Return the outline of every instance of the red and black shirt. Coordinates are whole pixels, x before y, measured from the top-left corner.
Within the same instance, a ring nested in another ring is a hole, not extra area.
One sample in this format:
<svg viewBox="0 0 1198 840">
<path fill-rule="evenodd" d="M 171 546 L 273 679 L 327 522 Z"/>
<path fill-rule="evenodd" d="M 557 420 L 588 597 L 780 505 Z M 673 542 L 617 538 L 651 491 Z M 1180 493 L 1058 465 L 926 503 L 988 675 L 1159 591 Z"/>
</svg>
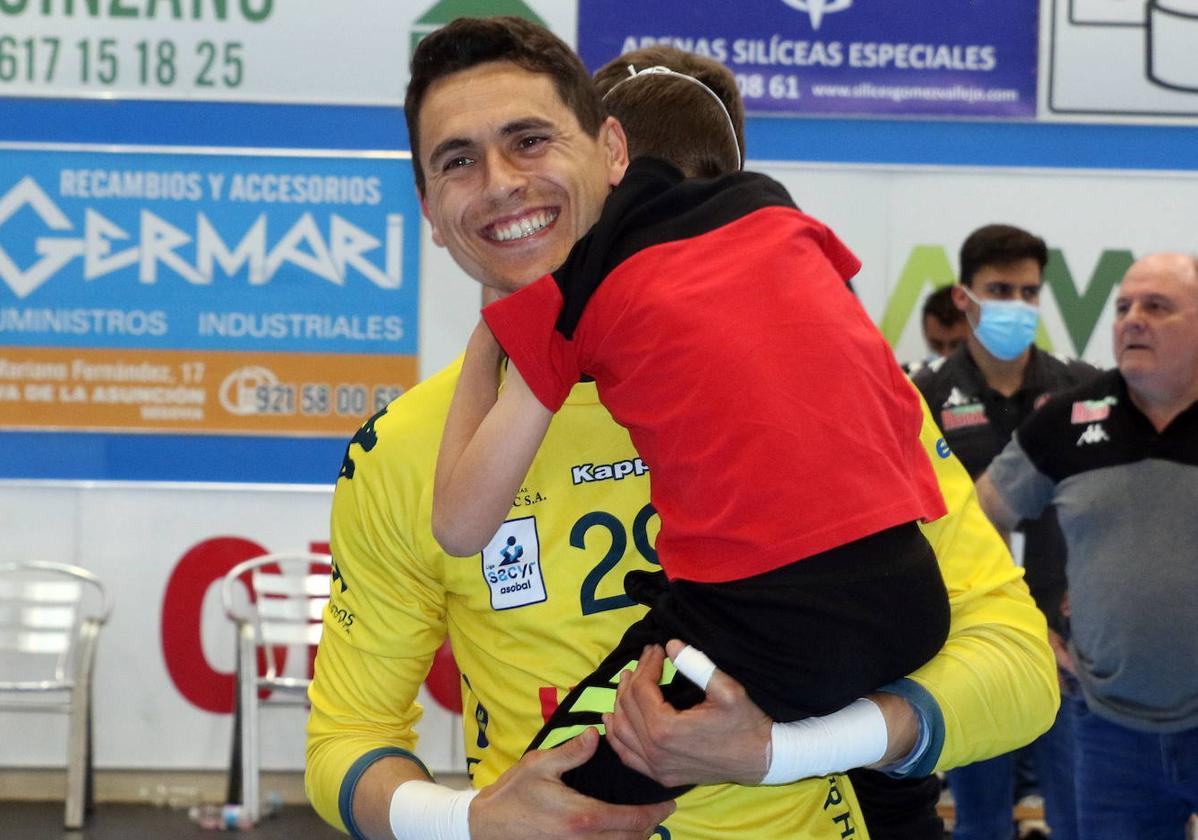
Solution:
<svg viewBox="0 0 1198 840">
<path fill-rule="evenodd" d="M 762 175 L 739 172 L 713 179 L 686 179 L 666 162 L 638 159 L 607 202 L 597 226 L 577 244 L 562 269 L 485 308 L 485 319 L 538 398 L 554 411 L 582 374 L 595 377 L 601 399 L 629 434 L 651 471 L 651 497 L 663 521 L 656 549 L 669 576 L 712 583 L 749 577 L 909 521 L 938 518 L 945 511 L 930 464 L 918 438 L 922 416 L 918 399 L 885 341 L 846 284 L 861 263 L 825 225 L 797 210 L 783 186 Z"/>
</svg>

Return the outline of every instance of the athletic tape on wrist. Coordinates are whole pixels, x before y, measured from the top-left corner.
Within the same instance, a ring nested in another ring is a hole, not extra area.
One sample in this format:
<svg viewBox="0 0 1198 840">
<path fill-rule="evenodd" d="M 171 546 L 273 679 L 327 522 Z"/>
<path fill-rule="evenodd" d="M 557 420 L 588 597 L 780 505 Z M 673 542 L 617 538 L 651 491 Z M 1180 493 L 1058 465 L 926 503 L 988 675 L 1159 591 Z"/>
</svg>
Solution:
<svg viewBox="0 0 1198 840">
<path fill-rule="evenodd" d="M 470 840 L 468 818 L 469 804 L 478 791 L 472 790 L 454 790 L 431 782 L 413 780 L 401 783 L 392 796 L 389 813 L 390 828 L 396 840 Z"/>
<path fill-rule="evenodd" d="M 885 720 L 879 707 L 869 699 L 861 698 L 843 709 L 828 715 L 786 723 L 774 723 L 771 732 L 771 752 L 769 768 L 761 783 L 767 785 L 785 784 L 809 777 L 818 777 L 874 764 L 885 755 L 888 737 Z"/>
<path fill-rule="evenodd" d="M 699 687 L 705 691 L 710 680 L 716 668 L 715 664 L 701 651 L 688 645 L 673 659 L 676 669 Z"/>
</svg>

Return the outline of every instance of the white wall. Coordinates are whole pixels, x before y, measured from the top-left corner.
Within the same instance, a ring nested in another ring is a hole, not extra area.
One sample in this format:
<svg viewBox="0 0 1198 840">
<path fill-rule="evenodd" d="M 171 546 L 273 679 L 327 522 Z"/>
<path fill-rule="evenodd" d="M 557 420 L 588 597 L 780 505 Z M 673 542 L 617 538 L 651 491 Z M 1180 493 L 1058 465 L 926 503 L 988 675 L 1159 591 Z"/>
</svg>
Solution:
<svg viewBox="0 0 1198 840">
<path fill-rule="evenodd" d="M 232 733 L 232 693 L 210 690 L 214 676 L 230 675 L 234 667 L 234 628 L 221 609 L 218 577 L 235 559 L 228 547 L 237 539 L 270 551 L 303 551 L 328 540 L 330 487 L 200 486 L 137 484 L 58 484 L 6 482 L 0 485 L 0 561 L 32 559 L 78 564 L 96 573 L 108 586 L 114 609 L 100 639 L 95 686 L 96 761 L 98 768 L 227 768 Z M 0 714 L 0 767 L 65 765 L 65 715 Z M 303 768 L 305 709 L 278 708 L 261 715 L 263 769 Z M 433 770 L 462 772 L 460 721 L 423 693 L 422 755 Z M 289 652 L 286 674 L 303 675 L 307 664 L 303 648 Z M 179 643 L 198 624 L 199 648 Z"/>
</svg>

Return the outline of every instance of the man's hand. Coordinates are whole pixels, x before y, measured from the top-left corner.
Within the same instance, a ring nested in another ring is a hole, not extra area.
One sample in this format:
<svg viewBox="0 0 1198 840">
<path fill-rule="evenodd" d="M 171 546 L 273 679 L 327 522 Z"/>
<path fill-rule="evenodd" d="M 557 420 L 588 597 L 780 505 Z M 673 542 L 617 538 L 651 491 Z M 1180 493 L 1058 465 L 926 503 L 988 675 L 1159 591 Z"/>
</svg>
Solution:
<svg viewBox="0 0 1198 840">
<path fill-rule="evenodd" d="M 673 802 L 637 806 L 608 804 L 582 795 L 565 785 L 560 778 L 564 772 L 582 764 L 595 752 L 599 737 L 594 728 L 555 749 L 528 753 L 495 782 L 481 790 L 470 804 L 469 823 L 471 840 L 491 840 L 517 837 L 527 840 L 600 837 L 612 840 L 643 840 L 651 835 L 655 828 L 676 809 Z"/>
<path fill-rule="evenodd" d="M 975 485 L 978 500 L 984 512 L 1009 545 L 1010 539 L 1009 534 L 1019 525 L 1020 517 L 999 493 L 989 475 L 988 471 L 977 480 Z"/>
<path fill-rule="evenodd" d="M 1060 634 L 1050 628 L 1048 632 L 1048 640 L 1059 669 L 1063 672 L 1073 677 L 1077 675 L 1076 668 L 1066 642 Z M 1064 681 L 1061 686 L 1064 687 Z"/>
<path fill-rule="evenodd" d="M 770 742 L 772 721 L 749 699 L 741 684 L 717 669 L 707 687 L 707 697 L 701 704 L 684 711 L 675 710 L 664 698 L 658 686 L 665 654 L 660 646 L 651 646 L 644 651 L 634 672 L 621 674 L 614 714 L 603 715 L 610 744 L 625 764 L 668 786 L 733 782 L 752 785 L 761 781 L 767 770 L 767 753 Z M 671 658 L 675 658 L 685 645 L 672 640 L 667 647 Z"/>
<path fill-rule="evenodd" d="M 1077 676 L 1076 667 L 1066 641 L 1061 635 L 1050 627 L 1048 631 L 1048 641 L 1058 667 L 1058 677 L 1062 693 L 1073 693 L 1076 689 L 1075 683 Z M 1071 609 L 1069 591 L 1063 594 L 1060 606 L 1060 613 L 1067 621 L 1071 616 Z"/>
</svg>

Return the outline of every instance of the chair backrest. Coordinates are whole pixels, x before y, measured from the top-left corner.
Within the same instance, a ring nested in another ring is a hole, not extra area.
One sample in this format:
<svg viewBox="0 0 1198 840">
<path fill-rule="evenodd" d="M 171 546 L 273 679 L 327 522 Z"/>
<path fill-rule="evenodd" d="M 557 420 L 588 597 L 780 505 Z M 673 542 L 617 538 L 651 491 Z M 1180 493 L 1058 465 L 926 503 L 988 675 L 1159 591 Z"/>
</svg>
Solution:
<svg viewBox="0 0 1198 840">
<path fill-rule="evenodd" d="M 253 627 L 256 643 L 263 651 L 266 662 L 265 680 L 275 680 L 280 674 L 274 648 L 301 645 L 315 647 L 320 641 L 323 611 L 329 600 L 331 559 L 328 554 L 306 553 L 274 553 L 260 556 L 240 563 L 224 576 L 221 590 L 224 609 L 229 618 L 239 624 L 248 624 Z"/>
<path fill-rule="evenodd" d="M 96 576 L 81 568 L 64 564 L 28 561 L 0 563 L 0 691 L 15 692 L 58 691 L 71 688 L 75 675 L 76 647 L 82 636 L 81 629 L 88 623 L 99 625 L 108 619 L 110 604 L 104 586 Z"/>
</svg>

